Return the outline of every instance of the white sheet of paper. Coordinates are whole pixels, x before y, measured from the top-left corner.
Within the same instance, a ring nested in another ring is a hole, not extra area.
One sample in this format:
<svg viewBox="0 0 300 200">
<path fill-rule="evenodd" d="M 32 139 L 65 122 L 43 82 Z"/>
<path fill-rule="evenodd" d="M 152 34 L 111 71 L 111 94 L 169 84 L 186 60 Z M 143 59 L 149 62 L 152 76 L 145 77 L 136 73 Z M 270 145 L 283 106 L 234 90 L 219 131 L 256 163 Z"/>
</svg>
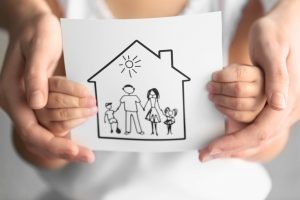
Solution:
<svg viewBox="0 0 300 200">
<path fill-rule="evenodd" d="M 206 84 L 210 80 L 212 72 L 222 67 L 222 39 L 221 16 L 220 12 L 196 15 L 149 19 L 115 20 L 87 20 L 61 19 L 63 37 L 64 55 L 67 75 L 69 79 L 85 85 L 97 97 L 98 114 L 87 122 L 72 131 L 72 138 L 80 144 L 88 147 L 94 150 L 150 152 L 171 152 L 198 149 L 223 132 L 223 118 L 215 109 L 207 97 Z"/>
</svg>

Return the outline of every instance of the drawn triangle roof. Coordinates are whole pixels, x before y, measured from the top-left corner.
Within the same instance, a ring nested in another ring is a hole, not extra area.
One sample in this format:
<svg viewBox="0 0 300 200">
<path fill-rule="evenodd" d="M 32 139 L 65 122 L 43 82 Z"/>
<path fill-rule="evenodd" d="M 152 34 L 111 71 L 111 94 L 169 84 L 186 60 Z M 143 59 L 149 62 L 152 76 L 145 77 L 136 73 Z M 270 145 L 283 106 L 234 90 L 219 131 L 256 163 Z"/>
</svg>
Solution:
<svg viewBox="0 0 300 200">
<path fill-rule="evenodd" d="M 171 52 L 172 65 L 171 67 L 179 73 L 186 78 L 184 81 L 188 81 L 191 79 L 173 66 L 173 51 L 171 50 L 160 50 L 158 55 L 149 48 L 141 42 L 138 40 L 136 40 L 133 42 L 127 47 L 122 51 L 113 59 L 107 64 L 88 79 L 88 82 L 95 82 L 95 80 L 93 80 L 96 76 L 108 67 L 117 59 L 122 55 L 129 49 L 133 46 L 135 45 L 139 45 L 146 49 L 147 50 L 155 56 L 160 59 L 161 57 L 161 53 L 164 52 Z"/>
</svg>

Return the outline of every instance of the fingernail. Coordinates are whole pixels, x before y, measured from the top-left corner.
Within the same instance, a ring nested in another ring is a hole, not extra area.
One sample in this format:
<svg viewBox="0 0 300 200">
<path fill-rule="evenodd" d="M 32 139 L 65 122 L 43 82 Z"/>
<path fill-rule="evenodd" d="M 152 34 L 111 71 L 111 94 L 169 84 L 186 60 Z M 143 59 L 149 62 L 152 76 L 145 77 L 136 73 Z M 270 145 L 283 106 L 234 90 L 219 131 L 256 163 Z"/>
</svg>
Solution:
<svg viewBox="0 0 300 200">
<path fill-rule="evenodd" d="M 89 164 L 93 163 L 95 159 L 94 156 L 82 156 L 76 159 L 78 160 L 76 161 L 84 163 L 89 163 Z"/>
<path fill-rule="evenodd" d="M 209 94 L 208 97 L 210 101 L 213 101 L 213 94 Z"/>
<path fill-rule="evenodd" d="M 207 162 L 212 160 L 222 158 L 223 156 L 221 153 L 219 154 L 211 154 L 205 157 L 204 156 L 203 162 Z"/>
<path fill-rule="evenodd" d="M 271 105 L 275 107 L 276 108 L 280 109 L 284 109 L 286 106 L 286 102 L 285 97 L 282 93 L 276 92 L 277 93 L 273 93 L 271 97 Z"/>
<path fill-rule="evenodd" d="M 96 107 L 92 107 L 94 108 L 90 108 L 90 113 L 93 114 L 97 113 L 98 112 L 98 108 Z"/>
<path fill-rule="evenodd" d="M 89 98 L 89 106 L 96 106 L 96 98 L 92 96 L 90 97 Z"/>
<path fill-rule="evenodd" d="M 86 97 L 90 95 L 90 93 L 86 88 L 84 91 L 83 89 L 81 93 L 82 97 Z"/>
<path fill-rule="evenodd" d="M 213 72 L 212 75 L 212 80 L 215 80 L 216 78 L 216 76 L 217 72 Z"/>
<path fill-rule="evenodd" d="M 214 92 L 214 88 L 212 84 L 210 83 L 207 84 L 207 89 L 209 93 L 213 93 Z"/>
<path fill-rule="evenodd" d="M 44 105 L 43 106 L 44 102 L 44 98 L 43 93 L 39 91 L 36 91 L 32 93 L 29 100 L 30 104 L 31 107 L 35 109 L 38 109 L 43 107 Z"/>
</svg>

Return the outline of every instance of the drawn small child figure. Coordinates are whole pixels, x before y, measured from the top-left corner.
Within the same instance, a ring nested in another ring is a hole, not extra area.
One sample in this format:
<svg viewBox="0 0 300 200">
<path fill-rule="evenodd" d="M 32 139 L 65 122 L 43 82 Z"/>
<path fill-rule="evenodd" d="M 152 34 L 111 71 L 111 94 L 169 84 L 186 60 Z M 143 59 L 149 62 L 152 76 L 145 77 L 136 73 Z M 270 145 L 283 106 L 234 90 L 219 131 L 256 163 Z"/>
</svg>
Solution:
<svg viewBox="0 0 300 200">
<path fill-rule="evenodd" d="M 108 103 L 106 103 L 105 106 L 107 108 L 107 112 L 106 110 L 104 118 L 104 123 L 106 123 L 106 119 L 107 119 L 109 124 L 110 124 L 111 133 L 113 133 L 113 124 L 116 124 L 116 133 L 120 134 L 121 132 L 121 131 L 118 126 L 118 121 L 115 117 L 114 115 L 115 111 L 112 108 L 112 103 L 110 102 Z"/>
<path fill-rule="evenodd" d="M 164 125 L 165 124 L 167 125 L 167 129 L 168 131 L 167 135 L 172 134 L 173 134 L 172 131 L 172 126 L 175 122 L 175 118 L 178 112 L 178 110 L 176 108 L 172 110 L 168 107 L 166 107 L 164 111 L 164 116 L 165 114 L 166 120 L 164 121 Z"/>
</svg>

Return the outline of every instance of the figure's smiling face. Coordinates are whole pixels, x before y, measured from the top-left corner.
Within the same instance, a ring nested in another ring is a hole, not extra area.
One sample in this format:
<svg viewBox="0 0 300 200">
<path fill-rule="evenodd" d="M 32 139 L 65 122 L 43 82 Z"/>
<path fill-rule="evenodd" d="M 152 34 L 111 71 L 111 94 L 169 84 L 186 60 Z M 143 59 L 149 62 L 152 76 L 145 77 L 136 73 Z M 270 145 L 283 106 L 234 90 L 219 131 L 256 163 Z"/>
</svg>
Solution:
<svg viewBox="0 0 300 200">
<path fill-rule="evenodd" d="M 151 91 L 149 97 L 152 98 L 156 98 L 157 97 L 154 91 Z"/>
<path fill-rule="evenodd" d="M 107 105 L 106 107 L 109 111 L 112 107 L 112 105 Z"/>
<path fill-rule="evenodd" d="M 124 92 L 128 94 L 131 94 L 136 90 L 132 87 L 126 87 L 122 89 L 124 90 Z"/>
</svg>

